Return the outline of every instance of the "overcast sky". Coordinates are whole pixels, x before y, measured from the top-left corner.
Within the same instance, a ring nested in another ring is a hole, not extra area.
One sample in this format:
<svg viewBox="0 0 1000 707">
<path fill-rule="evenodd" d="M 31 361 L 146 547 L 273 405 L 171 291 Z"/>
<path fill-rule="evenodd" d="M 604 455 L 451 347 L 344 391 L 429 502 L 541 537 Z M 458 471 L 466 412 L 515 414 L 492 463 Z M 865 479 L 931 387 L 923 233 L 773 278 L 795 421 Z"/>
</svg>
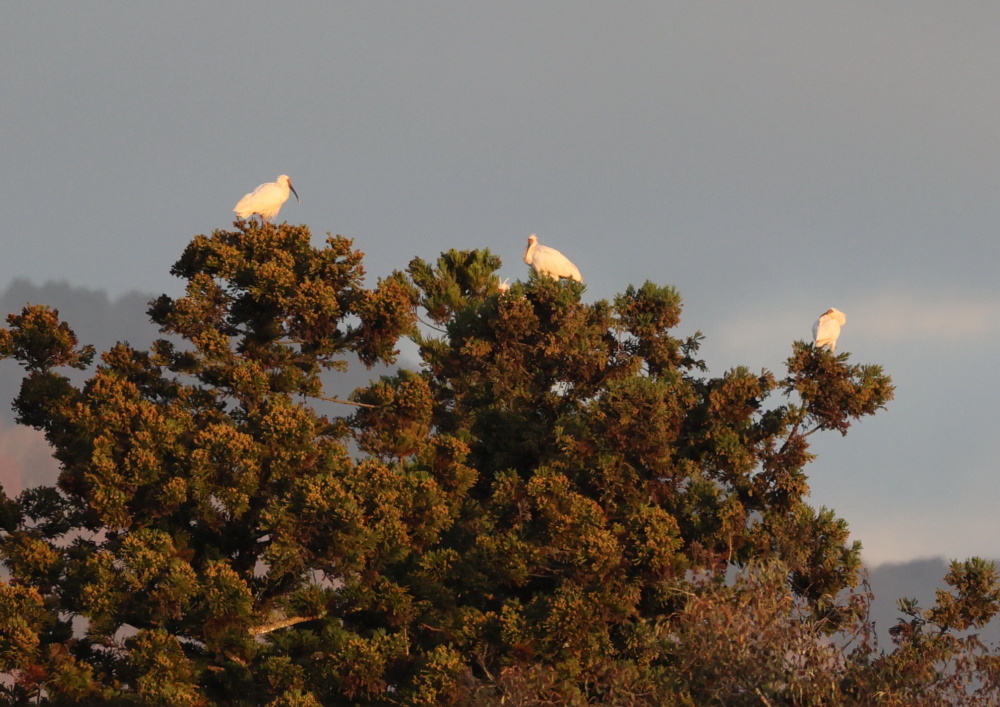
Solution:
<svg viewBox="0 0 1000 707">
<path fill-rule="evenodd" d="M 848 437 L 813 435 L 819 458 L 809 469 L 813 504 L 831 507 L 847 520 L 870 563 L 930 556 L 997 556 L 998 355 L 1000 131 L 1000 4 L 907 2 L 785 2 L 223 3 L 7 4 L 0 27 L 0 208 L 3 232 L 0 289 L 19 277 L 37 284 L 58 280 L 120 296 L 130 291 L 180 293 L 168 270 L 193 235 L 230 226 L 234 202 L 257 185 L 287 172 L 303 201 L 286 203 L 279 219 L 354 238 L 373 277 L 450 248 L 487 247 L 504 258 L 503 277 L 526 277 L 520 257 L 528 233 L 568 254 L 584 273 L 588 300 L 605 298 L 648 279 L 678 287 L 687 302 L 679 333 L 705 332 L 703 354 L 716 375 L 735 364 L 781 371 L 793 340 L 808 338 L 815 316 L 833 305 L 848 314 L 839 345 L 856 362 L 882 364 L 898 386 L 889 410 L 852 428 Z"/>
</svg>

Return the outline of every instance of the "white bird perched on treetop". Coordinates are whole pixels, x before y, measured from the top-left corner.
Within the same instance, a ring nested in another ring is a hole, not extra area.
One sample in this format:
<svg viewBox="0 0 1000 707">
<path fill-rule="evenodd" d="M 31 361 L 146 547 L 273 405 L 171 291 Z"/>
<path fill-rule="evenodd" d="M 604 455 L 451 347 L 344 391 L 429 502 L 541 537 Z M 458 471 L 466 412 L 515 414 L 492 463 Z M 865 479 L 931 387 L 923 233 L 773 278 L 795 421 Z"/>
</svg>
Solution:
<svg viewBox="0 0 1000 707">
<path fill-rule="evenodd" d="M 840 333 L 841 327 L 846 324 L 846 315 L 838 309 L 830 308 L 820 316 L 814 324 L 812 329 L 814 340 L 814 344 L 816 348 L 828 347 L 831 352 L 835 352 L 836 343 Z"/>
<path fill-rule="evenodd" d="M 246 219 L 255 214 L 261 217 L 262 221 L 269 221 L 277 215 L 285 201 L 289 198 L 289 192 L 295 193 L 297 202 L 301 203 L 299 197 L 287 175 L 280 175 L 275 182 L 266 183 L 262 184 L 239 200 L 233 210 L 240 219 Z"/>
<path fill-rule="evenodd" d="M 538 244 L 536 234 L 531 234 L 528 239 L 528 244 L 524 252 L 523 259 L 525 263 L 531 266 L 538 275 L 545 275 L 555 279 L 568 278 L 582 283 L 582 277 L 578 268 L 560 252 L 553 248 Z"/>
</svg>

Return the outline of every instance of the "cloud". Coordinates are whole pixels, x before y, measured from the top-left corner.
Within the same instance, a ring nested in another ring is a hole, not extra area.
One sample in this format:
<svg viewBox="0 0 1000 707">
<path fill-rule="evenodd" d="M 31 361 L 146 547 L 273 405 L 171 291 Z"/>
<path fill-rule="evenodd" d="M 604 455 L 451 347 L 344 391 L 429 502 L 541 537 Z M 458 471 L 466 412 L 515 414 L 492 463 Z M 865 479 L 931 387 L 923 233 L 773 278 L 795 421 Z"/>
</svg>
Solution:
<svg viewBox="0 0 1000 707">
<path fill-rule="evenodd" d="M 951 343 L 961 340 L 971 340 L 994 333 L 998 330 L 996 314 L 997 302 L 994 298 L 962 296 L 931 297 L 925 294 L 893 292 L 877 296 L 866 302 L 858 302 L 854 309 L 854 316 L 849 317 L 849 322 L 861 337 L 879 338 L 887 343 L 915 343 L 929 339 L 945 340 Z"/>
<path fill-rule="evenodd" d="M 729 311 L 711 332 L 706 348 L 709 353 L 714 349 L 723 349 L 739 355 L 726 365 L 751 362 L 740 358 L 741 351 L 746 359 L 768 361 L 765 365 L 774 366 L 788 355 L 792 340 L 811 341 L 811 327 L 816 318 L 828 307 L 835 306 L 848 315 L 839 346 L 841 350 L 859 351 L 876 342 L 882 351 L 887 347 L 936 343 L 949 346 L 959 343 L 971 344 L 1000 332 L 996 315 L 998 301 L 989 295 L 920 293 L 898 291 L 862 293 L 849 298 L 834 298 L 820 302 L 814 295 L 794 302 L 762 302 Z"/>
</svg>

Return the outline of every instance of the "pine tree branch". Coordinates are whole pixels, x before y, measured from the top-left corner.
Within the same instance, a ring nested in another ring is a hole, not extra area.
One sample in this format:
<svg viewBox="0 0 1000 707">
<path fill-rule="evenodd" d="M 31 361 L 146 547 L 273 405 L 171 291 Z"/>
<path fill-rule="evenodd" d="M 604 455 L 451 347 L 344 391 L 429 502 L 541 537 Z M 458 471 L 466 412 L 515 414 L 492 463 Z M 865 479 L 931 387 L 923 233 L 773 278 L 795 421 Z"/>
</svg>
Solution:
<svg viewBox="0 0 1000 707">
<path fill-rule="evenodd" d="M 818 425 L 811 429 L 806 432 L 800 434 L 800 438 L 804 438 L 822 429 L 823 429 L 822 425 Z"/>
<path fill-rule="evenodd" d="M 763 705 L 766 707 L 771 707 L 771 703 L 764 695 L 761 691 L 759 687 L 755 687 L 755 691 L 761 700 Z"/>
<path fill-rule="evenodd" d="M 375 408 L 382 407 L 378 405 L 368 404 L 342 400 L 318 395 L 314 395 L 309 397 L 311 397 L 329 402 L 355 406 L 369 408 Z"/>
<path fill-rule="evenodd" d="M 303 616 L 286 618 L 267 624 L 250 628 L 249 632 L 251 636 L 259 636 L 277 630 L 295 625 L 300 623 L 317 619 L 322 617 L 322 614 L 315 616 Z"/>
<path fill-rule="evenodd" d="M 440 333 L 446 334 L 447 330 L 434 325 L 420 317 L 418 313 L 417 318 L 421 323 L 430 328 Z"/>
</svg>

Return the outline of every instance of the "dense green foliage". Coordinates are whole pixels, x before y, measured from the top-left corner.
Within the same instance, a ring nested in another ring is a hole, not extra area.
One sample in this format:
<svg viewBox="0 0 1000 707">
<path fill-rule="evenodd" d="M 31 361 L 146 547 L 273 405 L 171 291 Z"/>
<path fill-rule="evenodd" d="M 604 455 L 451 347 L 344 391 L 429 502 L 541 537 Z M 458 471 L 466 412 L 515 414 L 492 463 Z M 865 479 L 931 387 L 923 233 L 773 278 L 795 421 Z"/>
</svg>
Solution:
<svg viewBox="0 0 1000 707">
<path fill-rule="evenodd" d="M 711 378 L 697 357 L 700 337 L 674 338 L 682 303 L 674 289 L 646 282 L 609 301 L 582 302 L 583 284 L 532 277 L 501 294 L 495 273 L 501 262 L 487 251 L 448 251 L 433 265 L 417 259 L 370 290 L 363 285 L 362 254 L 341 236 L 313 248 L 306 227 L 243 224 L 194 239 L 172 271 L 188 283 L 184 298 L 159 297 L 148 312 L 166 337 L 144 351 L 123 343 L 102 354 L 87 383 L 77 388 L 59 368 L 89 369 L 94 355 L 49 308 L 28 306 L 0 331 L 0 355 L 20 362 L 27 372 L 15 407 L 21 422 L 44 431 L 62 468 L 59 483 L 0 498 L 0 551 L 7 574 L 0 586 L 0 663 L 9 702 L 208 705 L 425 704 L 913 704 L 941 699 L 988 700 L 997 697 L 997 658 L 964 632 L 990 621 L 1000 598 L 995 569 L 977 560 L 955 564 L 936 606 L 927 612 L 907 603 L 893 653 L 875 650 L 859 580 L 859 547 L 835 513 L 806 504 L 809 434 L 839 431 L 886 406 L 894 390 L 882 369 L 795 342 L 783 376 L 737 368 Z M 332 417 L 324 384 L 350 361 L 392 364 L 402 335 L 419 345 L 421 370 L 401 370 L 355 392 L 352 416 Z"/>
</svg>

